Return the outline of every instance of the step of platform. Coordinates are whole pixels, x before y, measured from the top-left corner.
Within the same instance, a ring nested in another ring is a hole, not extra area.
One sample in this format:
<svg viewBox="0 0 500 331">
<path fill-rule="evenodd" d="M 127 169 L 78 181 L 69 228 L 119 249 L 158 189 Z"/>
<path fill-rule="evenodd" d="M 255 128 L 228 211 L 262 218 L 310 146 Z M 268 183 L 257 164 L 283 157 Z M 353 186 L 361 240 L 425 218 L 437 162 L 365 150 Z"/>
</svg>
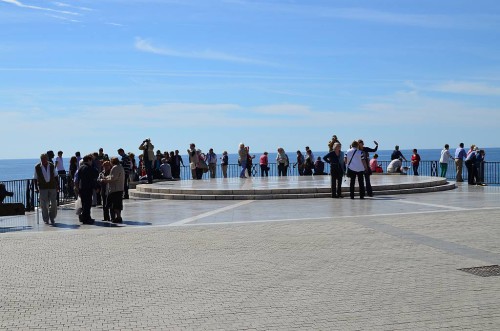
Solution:
<svg viewBox="0 0 500 331">
<path fill-rule="evenodd" d="M 180 184 L 173 183 L 164 185 L 137 185 L 136 189 L 129 190 L 130 196 L 134 198 L 184 200 L 253 200 L 286 199 L 327 198 L 331 197 L 329 182 L 325 181 L 319 182 L 319 185 L 315 187 L 299 187 L 298 183 L 294 182 L 290 186 L 296 187 L 274 188 L 266 188 L 265 185 L 254 185 L 257 187 L 250 189 L 234 189 L 234 182 L 229 184 L 222 182 L 214 182 L 206 181 L 205 183 L 193 182 L 193 187 L 188 188 L 184 187 Z M 434 192 L 454 189 L 456 187 L 454 183 L 450 183 L 444 178 L 429 177 L 428 180 L 423 179 L 417 182 L 401 182 L 396 180 L 393 184 L 390 180 L 385 180 L 382 185 L 372 185 L 375 196 Z M 349 196 L 349 190 L 348 183 L 344 181 L 344 185 L 342 189 L 344 196 Z M 318 183 L 312 181 L 302 183 L 305 186 Z M 280 185 L 284 183 L 282 179 Z M 248 183 L 242 183 L 243 186 Z"/>
</svg>

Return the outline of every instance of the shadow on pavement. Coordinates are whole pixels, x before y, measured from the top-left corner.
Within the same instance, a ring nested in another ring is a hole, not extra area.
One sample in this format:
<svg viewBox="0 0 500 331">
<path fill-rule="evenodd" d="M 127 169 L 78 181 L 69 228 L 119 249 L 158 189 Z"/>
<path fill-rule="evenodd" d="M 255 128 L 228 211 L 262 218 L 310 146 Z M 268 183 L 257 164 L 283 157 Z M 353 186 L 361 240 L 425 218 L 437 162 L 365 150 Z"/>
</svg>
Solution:
<svg viewBox="0 0 500 331">
<path fill-rule="evenodd" d="M 58 223 L 57 222 L 52 226 L 54 227 L 61 228 L 72 229 L 76 229 L 80 228 L 80 225 L 76 224 L 72 224 Z"/>
<path fill-rule="evenodd" d="M 0 233 L 15 232 L 28 230 L 32 230 L 34 228 L 31 226 L 14 226 L 10 227 L 0 227 Z"/>
</svg>

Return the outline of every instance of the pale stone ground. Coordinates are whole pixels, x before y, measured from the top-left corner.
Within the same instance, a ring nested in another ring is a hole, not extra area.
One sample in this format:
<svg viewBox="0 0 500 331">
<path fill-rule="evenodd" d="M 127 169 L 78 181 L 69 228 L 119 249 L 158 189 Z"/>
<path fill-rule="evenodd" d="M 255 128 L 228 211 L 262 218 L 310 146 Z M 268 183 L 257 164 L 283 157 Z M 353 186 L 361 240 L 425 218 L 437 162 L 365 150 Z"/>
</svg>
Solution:
<svg viewBox="0 0 500 331">
<path fill-rule="evenodd" d="M 470 187 L 466 185 L 449 192 L 379 197 L 363 200 L 327 199 L 253 201 L 127 201 L 124 214 L 125 226 L 113 227 L 103 223 L 80 226 L 72 209 L 59 209 L 56 228 L 36 223 L 36 215 L 0 219 L 0 325 L 0 329 L 149 330 L 181 329 L 278 330 L 300 329 L 323 330 L 424 330 L 437 329 L 460 330 L 496 330 L 500 324 L 500 277 L 479 277 L 456 269 L 500 263 L 500 187 Z M 102 210 L 94 208 L 93 215 L 98 218 Z"/>
</svg>

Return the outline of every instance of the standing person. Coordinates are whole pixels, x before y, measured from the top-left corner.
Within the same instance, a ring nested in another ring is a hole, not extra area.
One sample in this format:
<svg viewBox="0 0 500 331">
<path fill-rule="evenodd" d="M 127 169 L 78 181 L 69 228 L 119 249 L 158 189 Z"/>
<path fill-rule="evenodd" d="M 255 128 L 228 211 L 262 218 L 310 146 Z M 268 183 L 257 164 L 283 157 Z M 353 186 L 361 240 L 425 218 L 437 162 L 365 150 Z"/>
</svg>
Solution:
<svg viewBox="0 0 500 331">
<path fill-rule="evenodd" d="M 269 168 L 268 165 L 268 152 L 266 151 L 260 156 L 259 163 L 261 171 L 261 177 L 268 177 Z"/>
<path fill-rule="evenodd" d="M 147 176 L 147 180 L 149 184 L 153 183 L 153 162 L 155 158 L 154 147 L 155 146 L 151 143 L 150 139 L 145 139 L 141 144 L 138 149 L 143 151 L 143 160 L 145 167 Z"/>
<path fill-rule="evenodd" d="M 313 173 L 314 166 L 314 162 L 315 162 L 313 158 L 314 157 L 311 150 L 307 147 L 304 164 L 304 170 L 303 174 L 306 176 L 311 176 Z"/>
<path fill-rule="evenodd" d="M 196 170 L 198 166 L 199 160 L 197 152 L 194 143 L 192 143 L 191 142 L 190 147 L 187 151 L 189 159 L 190 164 L 190 168 L 193 181 L 195 179 L 197 179 L 197 172 Z"/>
<path fill-rule="evenodd" d="M 278 166 L 278 176 L 287 176 L 287 171 L 289 163 L 289 160 L 287 155 L 282 147 L 279 147 L 277 151 L 278 153 L 276 159 Z"/>
<path fill-rule="evenodd" d="M 121 215 L 123 208 L 123 192 L 125 177 L 125 172 L 117 157 L 111 158 L 111 163 L 112 167 L 110 173 L 103 181 L 103 182 L 108 184 L 109 195 L 108 196 L 108 207 L 114 212 L 115 218 L 111 219 L 113 223 L 122 223 L 123 221 Z"/>
<path fill-rule="evenodd" d="M 366 187 L 367 194 L 369 197 L 373 197 L 373 191 L 372 189 L 370 177 L 372 173 L 372 171 L 370 167 L 370 157 L 369 153 L 372 152 L 376 152 L 378 149 L 378 145 L 377 141 L 374 141 L 375 147 L 376 148 L 373 148 L 365 147 L 362 139 L 358 139 L 358 148 L 362 154 L 362 159 L 364 167 L 365 165 L 365 170 L 364 179 L 366 183 L 365 187 Z"/>
<path fill-rule="evenodd" d="M 413 149 L 413 154 L 411 158 L 412 168 L 413 166 L 413 173 L 415 176 L 419 176 L 418 170 L 420 161 L 421 161 L 420 155 L 418 153 L 417 149 Z"/>
<path fill-rule="evenodd" d="M 82 158 L 81 159 L 81 154 L 78 150 L 76 153 L 75 151 L 75 156 L 77 159 L 77 164 L 80 165 L 80 162 Z"/>
<path fill-rule="evenodd" d="M 74 178 L 76 173 L 78 169 L 78 165 L 76 156 L 72 156 L 70 159 L 69 168 L 69 174 L 68 183 L 69 195 L 76 198 L 76 196 L 74 188 Z"/>
<path fill-rule="evenodd" d="M 344 174 L 345 168 L 344 154 L 341 150 L 341 144 L 337 142 L 332 146 L 333 150 L 323 157 L 324 161 L 330 164 L 331 186 L 331 198 L 343 198 L 341 189 L 342 183 L 342 179 Z"/>
<path fill-rule="evenodd" d="M 48 158 L 48 162 L 54 164 L 54 160 L 53 160 L 55 156 L 54 152 L 51 150 L 50 150 L 46 152 L 46 154 Z"/>
<path fill-rule="evenodd" d="M 74 185 L 78 187 L 79 195 L 81 199 L 82 205 L 82 213 L 79 217 L 80 221 L 84 224 L 93 224 L 95 220 L 91 216 L 92 198 L 94 190 L 98 188 L 97 180 L 98 176 L 98 172 L 96 168 L 92 166 L 93 156 L 91 155 L 84 156 L 82 165 L 78 168 L 78 175 Z"/>
<path fill-rule="evenodd" d="M 337 137 L 336 135 L 333 135 L 331 140 L 328 142 L 329 152 L 333 151 L 333 147 L 336 142 L 340 143 L 340 142 Z"/>
<path fill-rule="evenodd" d="M 440 168 L 441 172 L 440 173 L 440 177 L 442 177 L 446 178 L 446 176 L 448 165 L 449 160 L 454 158 L 450 155 L 449 149 L 449 145 L 447 144 L 445 144 L 444 148 L 441 152 L 440 163 Z"/>
<path fill-rule="evenodd" d="M 114 211 L 109 208 L 109 198 L 108 200 L 109 195 L 108 184 L 104 181 L 107 176 L 109 176 L 111 168 L 111 163 L 108 161 L 104 161 L 102 165 L 102 170 L 99 174 L 98 179 L 99 184 L 100 182 L 100 192 L 102 200 L 103 214 L 103 221 L 108 222 L 114 219 Z"/>
<path fill-rule="evenodd" d="M 297 149 L 297 161 L 293 166 L 293 168 L 297 167 L 299 176 L 303 176 L 304 174 L 304 157 L 299 149 L 298 151 Z"/>
<path fill-rule="evenodd" d="M 66 171 L 64 165 L 63 157 L 63 153 L 62 151 L 58 151 L 58 155 L 56 158 L 55 165 L 58 175 L 58 176 L 61 180 L 62 187 L 64 196 L 67 196 L 68 192 L 67 187 L 67 180 Z"/>
<path fill-rule="evenodd" d="M 132 171 L 132 163 L 130 157 L 125 153 L 123 148 L 119 148 L 117 151 L 118 153 L 121 157 L 121 164 L 125 172 L 125 178 L 123 191 L 124 195 L 123 194 L 123 199 L 129 199 L 129 190 L 130 174 Z"/>
<path fill-rule="evenodd" d="M 174 173 L 176 170 L 176 166 L 175 153 L 174 151 L 170 151 L 168 160 L 167 161 L 170 166 L 172 177 L 173 180 L 175 178 Z"/>
<path fill-rule="evenodd" d="M 397 159 L 401 158 L 402 160 L 407 161 L 407 160 L 403 155 L 399 149 L 399 147 L 400 146 L 396 145 L 394 150 L 391 155 L 391 161 Z"/>
<path fill-rule="evenodd" d="M 318 157 L 314 164 L 314 175 L 325 175 L 324 168 L 324 162 L 320 159 L 322 158 L 318 156 Z"/>
<path fill-rule="evenodd" d="M 255 157 L 255 155 L 251 155 L 250 152 L 250 148 L 251 147 L 247 146 L 247 173 L 249 178 L 252 177 L 253 164 L 253 160 Z"/>
<path fill-rule="evenodd" d="M 455 154 L 456 175 L 456 181 L 459 182 L 463 182 L 463 175 L 462 177 L 463 169 L 463 160 L 466 158 L 467 154 L 464 148 L 464 143 L 460 143 L 458 148 L 456 149 Z"/>
<path fill-rule="evenodd" d="M 34 179 L 35 190 L 39 195 L 40 207 L 42 210 L 42 217 L 45 224 L 49 224 L 49 220 L 53 226 L 55 223 L 55 219 L 57 215 L 57 193 L 59 190 L 59 186 L 58 175 L 55 167 L 53 163 L 50 163 L 47 154 L 42 154 L 40 157 L 40 162 L 35 166 Z"/>
<path fill-rule="evenodd" d="M 239 146 L 238 155 L 238 159 L 241 169 L 239 177 L 242 178 L 246 178 L 245 173 L 245 172 L 247 168 L 248 155 L 248 151 L 243 143 L 240 143 Z"/>
<path fill-rule="evenodd" d="M 309 146 L 306 146 L 305 149 L 305 154 L 307 159 L 307 155 L 311 155 L 310 156 L 314 164 L 314 155 L 312 151 Z"/>
<path fill-rule="evenodd" d="M 180 154 L 179 156 L 179 150 L 175 150 L 175 154 L 174 156 L 175 162 L 175 166 L 173 170 L 173 177 L 177 179 L 180 179 L 181 170 L 181 166 L 184 166 L 183 160 L 181 156 Z"/>
<path fill-rule="evenodd" d="M 476 185 L 478 185 L 485 186 L 484 181 L 484 168 L 485 156 L 485 152 L 484 150 L 480 150 L 476 146 L 476 158 L 475 165 L 476 169 L 475 174 L 476 182 L 475 180 Z"/>
<path fill-rule="evenodd" d="M 129 177 L 129 183 L 132 181 L 136 181 L 138 180 L 137 173 L 137 169 L 138 169 L 135 157 L 135 154 L 131 152 L 127 153 L 127 154 L 131 162 L 130 172 Z"/>
<path fill-rule="evenodd" d="M 351 148 L 346 155 L 347 171 L 350 178 L 350 198 L 354 200 L 354 189 L 356 177 L 358 179 L 360 199 L 364 199 L 365 193 L 364 181 L 363 176 L 365 171 L 365 167 L 363 158 L 363 154 L 358 148 L 359 146 L 358 141 L 353 141 Z"/>
<path fill-rule="evenodd" d="M 466 158 L 464 163 L 465 163 L 467 169 L 468 175 L 468 184 L 470 185 L 474 185 L 475 183 L 475 171 L 476 169 L 474 165 L 475 165 L 476 157 L 477 157 L 475 149 L 476 149 L 476 145 L 473 144 L 467 153 Z"/>
<path fill-rule="evenodd" d="M 228 152 L 226 151 L 224 151 L 222 156 L 221 159 L 221 166 L 223 178 L 227 178 L 228 159 Z"/>
<path fill-rule="evenodd" d="M 207 162 L 210 174 L 210 178 L 215 178 L 216 176 L 217 156 L 214 152 L 212 147 L 211 149 L 210 147 L 208 154 L 206 154 L 206 162 Z"/>
</svg>

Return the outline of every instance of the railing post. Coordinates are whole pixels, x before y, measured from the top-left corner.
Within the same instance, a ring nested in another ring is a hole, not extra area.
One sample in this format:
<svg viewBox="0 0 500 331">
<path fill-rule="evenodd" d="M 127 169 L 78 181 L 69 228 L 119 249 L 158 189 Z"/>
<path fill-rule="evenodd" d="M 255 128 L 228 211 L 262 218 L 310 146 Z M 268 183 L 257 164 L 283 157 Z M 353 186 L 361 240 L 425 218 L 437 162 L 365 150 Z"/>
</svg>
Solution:
<svg viewBox="0 0 500 331">
<path fill-rule="evenodd" d="M 431 176 L 437 177 L 438 175 L 438 161 L 432 161 L 431 164 Z"/>
</svg>

